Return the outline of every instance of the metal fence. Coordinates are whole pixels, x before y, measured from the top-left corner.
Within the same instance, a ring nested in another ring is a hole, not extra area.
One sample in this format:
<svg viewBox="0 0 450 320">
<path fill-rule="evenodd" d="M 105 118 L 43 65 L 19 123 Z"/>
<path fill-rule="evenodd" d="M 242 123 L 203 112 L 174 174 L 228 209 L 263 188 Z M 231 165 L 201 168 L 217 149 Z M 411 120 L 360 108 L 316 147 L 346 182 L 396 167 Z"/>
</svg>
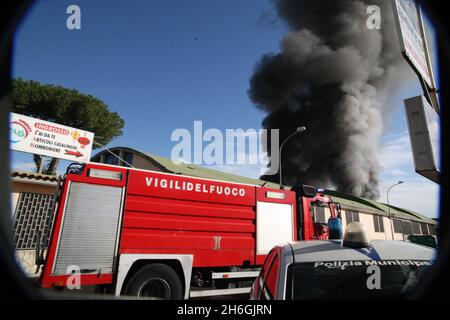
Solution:
<svg viewBox="0 0 450 320">
<path fill-rule="evenodd" d="M 49 230 L 53 221 L 53 208 L 55 197 L 54 195 L 33 193 L 24 192 L 20 194 L 15 213 L 13 222 L 14 238 L 14 242 L 16 250 L 30 250 L 36 248 L 36 236 L 39 231 L 41 235 L 46 234 L 45 230 Z M 46 249 L 49 239 L 41 239 L 41 247 Z"/>
</svg>

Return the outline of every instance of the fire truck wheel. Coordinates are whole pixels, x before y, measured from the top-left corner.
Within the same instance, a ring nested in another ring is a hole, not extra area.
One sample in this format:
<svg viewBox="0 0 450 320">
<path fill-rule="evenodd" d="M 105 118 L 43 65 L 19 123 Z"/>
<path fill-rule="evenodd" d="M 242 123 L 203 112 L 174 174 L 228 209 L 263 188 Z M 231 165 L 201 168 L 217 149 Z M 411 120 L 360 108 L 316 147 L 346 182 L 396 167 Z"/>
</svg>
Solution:
<svg viewBox="0 0 450 320">
<path fill-rule="evenodd" d="M 124 293 L 129 296 L 146 297 L 169 300 L 179 300 L 183 298 L 182 291 L 182 284 L 179 276 L 172 268 L 164 264 L 154 263 L 156 264 L 151 264 L 144 267 L 135 273 L 130 279 L 126 286 Z"/>
</svg>

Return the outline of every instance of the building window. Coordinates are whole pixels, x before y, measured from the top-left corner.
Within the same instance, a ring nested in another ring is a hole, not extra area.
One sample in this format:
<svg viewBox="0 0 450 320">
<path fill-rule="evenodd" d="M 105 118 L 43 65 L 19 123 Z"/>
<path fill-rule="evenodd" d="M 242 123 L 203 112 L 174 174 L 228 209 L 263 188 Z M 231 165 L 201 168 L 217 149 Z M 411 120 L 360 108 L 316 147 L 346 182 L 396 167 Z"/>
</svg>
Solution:
<svg viewBox="0 0 450 320">
<path fill-rule="evenodd" d="M 418 222 L 414 222 L 412 223 L 413 227 L 413 232 L 414 234 L 418 234 L 418 235 L 422 234 L 421 231 L 420 224 Z"/>
<path fill-rule="evenodd" d="M 359 222 L 359 212 L 354 211 L 346 210 L 346 223 L 347 225 L 353 222 Z"/>
<path fill-rule="evenodd" d="M 402 231 L 403 235 L 408 235 L 413 234 L 413 230 L 412 223 L 409 221 L 403 221 L 401 222 L 402 226 Z"/>
<path fill-rule="evenodd" d="M 393 220 L 393 224 L 394 232 L 397 233 L 402 233 L 402 224 L 400 220 L 395 219 Z"/>
<path fill-rule="evenodd" d="M 383 232 L 384 234 L 384 223 L 383 218 L 382 216 L 374 215 L 373 214 L 374 226 L 375 232 Z"/>
<path fill-rule="evenodd" d="M 133 153 L 129 152 L 123 152 L 123 157 L 121 158 L 125 161 L 122 161 L 122 165 L 125 167 L 130 167 L 131 164 L 132 166 L 133 158 Z"/>
<path fill-rule="evenodd" d="M 431 235 L 436 235 L 435 228 L 435 226 L 431 224 L 428 224 L 428 228 L 430 236 Z"/>
<path fill-rule="evenodd" d="M 120 151 L 114 151 L 113 154 L 109 153 L 105 155 L 103 163 L 111 165 L 118 165 L 119 158 L 118 157 L 120 153 Z"/>
<path fill-rule="evenodd" d="M 424 235 L 429 235 L 429 233 L 428 228 L 426 223 L 420 223 L 421 234 L 422 233 Z"/>
<path fill-rule="evenodd" d="M 327 222 L 325 218 L 325 208 L 316 206 L 312 206 L 313 212 L 313 218 L 315 223 L 317 223 L 326 224 Z"/>
</svg>

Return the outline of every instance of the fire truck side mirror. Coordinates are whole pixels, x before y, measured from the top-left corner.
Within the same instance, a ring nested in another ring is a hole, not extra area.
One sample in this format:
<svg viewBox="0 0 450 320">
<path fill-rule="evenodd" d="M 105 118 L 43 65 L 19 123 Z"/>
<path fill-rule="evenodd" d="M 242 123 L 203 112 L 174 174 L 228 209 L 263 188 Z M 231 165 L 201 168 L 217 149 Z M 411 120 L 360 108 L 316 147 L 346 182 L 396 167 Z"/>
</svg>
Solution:
<svg viewBox="0 0 450 320">
<path fill-rule="evenodd" d="M 82 174 L 86 165 L 83 163 L 84 164 L 78 163 L 71 163 L 67 168 L 66 170 L 66 174 Z"/>
<path fill-rule="evenodd" d="M 315 197 L 317 195 L 317 191 L 315 187 L 307 185 L 296 185 L 292 187 L 291 190 L 296 192 L 302 196 L 306 197 L 311 198 Z"/>
<path fill-rule="evenodd" d="M 330 212 L 335 211 L 335 216 L 340 219 L 341 219 L 341 207 L 340 203 L 336 202 L 329 202 L 328 204 L 329 206 Z M 333 206 L 334 206 L 334 210 L 333 211 Z"/>
</svg>

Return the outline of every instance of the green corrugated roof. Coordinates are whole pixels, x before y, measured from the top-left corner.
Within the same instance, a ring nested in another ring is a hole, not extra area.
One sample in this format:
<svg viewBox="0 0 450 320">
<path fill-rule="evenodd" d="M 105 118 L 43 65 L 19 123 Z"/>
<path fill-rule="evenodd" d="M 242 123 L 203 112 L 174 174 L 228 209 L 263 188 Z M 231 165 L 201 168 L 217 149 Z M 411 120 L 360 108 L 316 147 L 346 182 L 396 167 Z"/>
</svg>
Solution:
<svg viewBox="0 0 450 320">
<path fill-rule="evenodd" d="M 174 164 L 171 160 L 167 158 L 154 155 L 150 153 L 143 153 L 158 162 L 162 166 L 169 172 L 176 174 L 178 174 L 196 177 L 216 180 L 262 186 L 273 188 L 279 188 L 279 185 L 270 182 L 236 175 L 196 165 L 183 163 L 179 164 Z"/>
<path fill-rule="evenodd" d="M 263 185 L 269 187 L 278 188 L 278 185 L 273 183 L 261 180 L 244 177 L 229 173 L 213 169 L 203 167 L 192 164 L 186 163 L 175 164 L 170 159 L 162 157 L 146 152 L 144 152 L 145 155 L 151 158 L 157 162 L 169 172 L 172 173 L 195 177 L 202 178 L 224 181 L 249 184 L 261 186 Z"/>
<path fill-rule="evenodd" d="M 114 147 L 109 150 L 120 149 L 139 154 L 161 168 L 163 170 L 169 173 L 216 180 L 254 185 L 263 186 L 271 188 L 279 188 L 279 184 L 256 179 L 249 178 L 200 166 L 186 163 L 176 164 L 168 158 L 162 157 L 151 153 L 143 152 L 131 148 L 123 147 Z M 346 194 L 331 190 L 325 190 L 324 193 L 332 197 L 334 201 L 339 202 L 343 208 L 349 208 L 387 216 L 389 213 L 388 206 L 383 203 L 361 197 Z M 395 218 L 414 220 L 423 222 L 437 224 L 435 221 L 420 214 L 412 211 L 396 207 L 391 205 L 390 208 L 391 215 Z"/>
<path fill-rule="evenodd" d="M 413 211 L 401 208 L 391 205 L 388 208 L 388 205 L 383 203 L 361 197 L 344 194 L 336 191 L 330 190 L 325 190 L 324 193 L 332 197 L 333 201 L 339 202 L 343 208 L 353 208 L 386 216 L 389 215 L 389 208 L 392 217 L 402 219 L 416 220 L 418 221 L 435 224 L 435 221 L 425 216 Z"/>
<path fill-rule="evenodd" d="M 185 163 L 175 164 L 171 159 L 155 155 L 151 153 L 141 152 L 134 150 L 134 151 L 156 162 L 168 172 L 171 173 L 190 176 L 209 179 L 246 184 L 263 186 L 271 188 L 279 188 L 278 184 L 273 183 L 257 179 L 250 178 L 237 175 L 216 170 L 207 168 L 201 166 L 190 164 Z"/>
</svg>

